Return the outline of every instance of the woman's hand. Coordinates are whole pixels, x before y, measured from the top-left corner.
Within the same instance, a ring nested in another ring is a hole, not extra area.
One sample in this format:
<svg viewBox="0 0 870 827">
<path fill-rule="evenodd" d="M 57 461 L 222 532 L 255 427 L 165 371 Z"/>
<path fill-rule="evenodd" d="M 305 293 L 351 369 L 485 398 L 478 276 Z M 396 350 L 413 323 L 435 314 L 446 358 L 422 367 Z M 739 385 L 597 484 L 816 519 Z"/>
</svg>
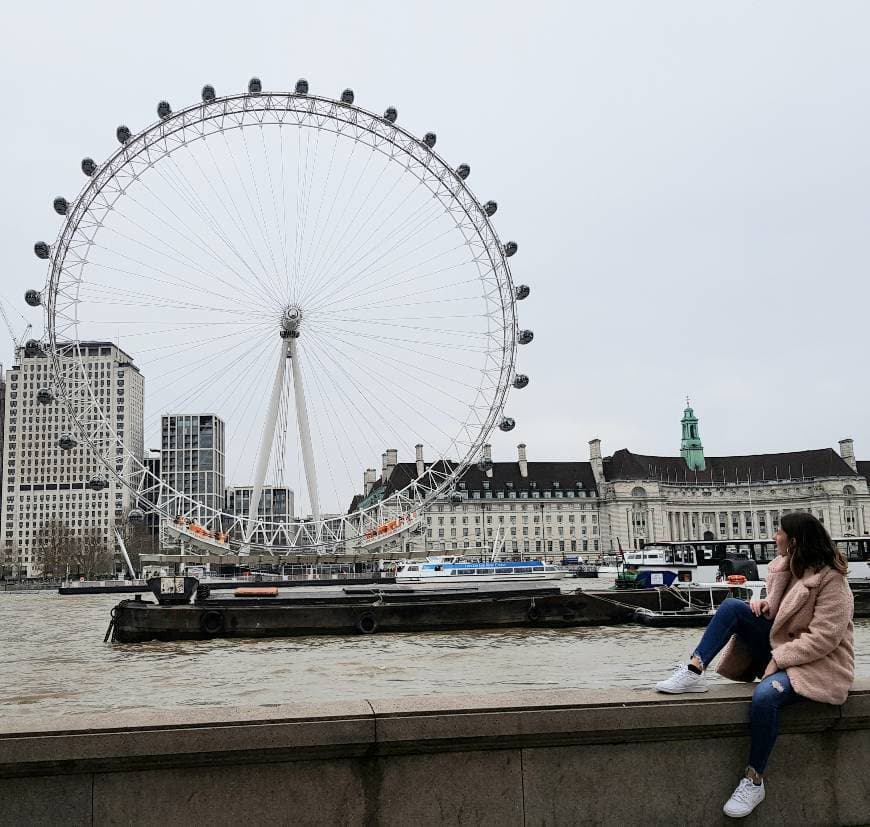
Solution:
<svg viewBox="0 0 870 827">
<path fill-rule="evenodd" d="M 774 674 L 779 671 L 780 671 L 778 666 L 773 658 L 771 658 L 762 676 L 761 680 L 763 680 L 769 676 Z"/>
<path fill-rule="evenodd" d="M 749 600 L 749 605 L 751 610 L 755 616 L 759 617 L 766 614 L 769 609 L 769 601 L 765 599 L 756 600 L 758 599 Z"/>
</svg>

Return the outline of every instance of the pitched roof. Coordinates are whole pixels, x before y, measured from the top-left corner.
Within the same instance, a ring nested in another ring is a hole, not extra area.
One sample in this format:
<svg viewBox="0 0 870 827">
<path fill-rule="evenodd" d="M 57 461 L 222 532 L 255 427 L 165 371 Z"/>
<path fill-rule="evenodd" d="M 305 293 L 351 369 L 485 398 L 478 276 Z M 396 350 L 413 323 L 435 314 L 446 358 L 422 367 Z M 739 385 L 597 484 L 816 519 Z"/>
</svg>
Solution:
<svg viewBox="0 0 870 827">
<path fill-rule="evenodd" d="M 870 461 L 865 461 L 857 460 L 856 463 L 858 471 L 858 474 L 866 478 L 870 483 Z"/>
<path fill-rule="evenodd" d="M 585 490 L 596 491 L 593 473 L 589 462 L 528 462 L 528 477 L 521 477 L 518 461 L 505 462 L 493 462 L 491 478 L 476 465 L 471 465 L 457 482 L 457 489 L 466 491 L 483 490 L 483 483 L 487 481 L 489 490 L 538 491 L 557 489 L 564 490 L 577 490 L 579 483 Z M 351 502 L 349 513 L 406 487 L 417 477 L 415 462 L 406 462 L 396 464 L 385 486 L 382 478 L 375 482 L 368 498 L 357 494 Z M 452 471 L 456 463 L 447 463 Z M 427 462 L 427 468 L 432 466 Z"/>
<path fill-rule="evenodd" d="M 606 480 L 653 479 L 675 482 L 721 483 L 726 482 L 767 481 L 837 476 L 855 476 L 856 474 L 837 452 L 830 448 L 781 453 L 723 457 L 705 457 L 706 470 L 697 472 L 689 469 L 682 457 L 665 457 L 635 454 L 625 449 L 618 450 L 612 456 L 604 459 L 604 471 Z"/>
</svg>

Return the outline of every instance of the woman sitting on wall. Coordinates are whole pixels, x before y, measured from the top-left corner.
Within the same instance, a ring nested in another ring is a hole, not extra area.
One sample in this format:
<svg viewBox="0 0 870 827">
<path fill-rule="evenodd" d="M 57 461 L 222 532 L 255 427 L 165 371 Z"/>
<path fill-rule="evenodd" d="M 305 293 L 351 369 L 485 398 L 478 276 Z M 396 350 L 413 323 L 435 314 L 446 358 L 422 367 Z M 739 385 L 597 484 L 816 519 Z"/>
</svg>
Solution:
<svg viewBox="0 0 870 827">
<path fill-rule="evenodd" d="M 853 596 L 846 579 L 847 563 L 842 553 L 835 547 L 823 525 L 808 512 L 795 512 L 784 515 L 775 537 L 778 555 L 768 568 L 766 599 L 746 602 L 729 597 L 719 607 L 688 663 L 679 666 L 671 677 L 655 685 L 658 691 L 673 694 L 707 691 L 704 670 L 724 647 L 717 671 L 731 680 L 747 681 L 762 680 L 754 690 L 751 707 L 751 746 L 747 771 L 723 809 L 730 817 L 746 817 L 765 797 L 763 776 L 778 732 L 779 708 L 802 698 L 838 705 L 844 703 L 854 678 L 853 631 Z"/>
</svg>

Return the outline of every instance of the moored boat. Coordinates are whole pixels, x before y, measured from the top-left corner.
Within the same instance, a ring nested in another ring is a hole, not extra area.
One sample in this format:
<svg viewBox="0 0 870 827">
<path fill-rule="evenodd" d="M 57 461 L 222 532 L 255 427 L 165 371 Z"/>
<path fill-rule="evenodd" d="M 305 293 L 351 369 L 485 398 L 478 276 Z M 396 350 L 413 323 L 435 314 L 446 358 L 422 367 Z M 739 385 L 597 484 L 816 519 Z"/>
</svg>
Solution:
<svg viewBox="0 0 870 827">
<path fill-rule="evenodd" d="M 431 557 L 421 561 L 404 561 L 397 566 L 396 583 L 416 583 L 437 582 L 452 583 L 475 582 L 517 582 L 541 580 L 556 580 L 572 576 L 572 572 L 568 569 L 538 560 L 516 560 L 512 561 L 494 560 L 481 561 L 455 557 Z"/>
</svg>

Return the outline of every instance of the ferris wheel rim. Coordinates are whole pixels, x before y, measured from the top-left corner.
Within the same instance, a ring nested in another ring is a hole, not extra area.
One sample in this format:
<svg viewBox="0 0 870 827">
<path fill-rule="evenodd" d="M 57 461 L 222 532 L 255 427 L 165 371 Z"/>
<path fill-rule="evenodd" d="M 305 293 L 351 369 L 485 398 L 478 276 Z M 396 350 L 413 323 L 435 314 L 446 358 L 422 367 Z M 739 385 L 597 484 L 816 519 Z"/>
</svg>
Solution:
<svg viewBox="0 0 870 827">
<path fill-rule="evenodd" d="M 58 297 L 70 245 L 98 196 L 131 164 L 161 140 L 165 149 L 143 167 L 130 181 L 180 147 L 226 130 L 268 125 L 312 127 L 348 137 L 360 143 L 362 135 L 372 135 L 410 159 L 405 169 L 421 182 L 452 216 L 451 205 L 459 204 L 482 244 L 497 284 L 502 317 L 502 347 L 499 377 L 488 415 L 465 455 L 454 462 L 439 456 L 423 474 L 393 495 L 398 498 L 409 491 L 424 498 L 415 500 L 420 508 L 445 493 L 479 452 L 501 415 L 515 366 L 517 327 L 513 282 L 504 249 L 486 211 L 459 174 L 428 144 L 402 127 L 356 105 L 317 95 L 280 92 L 229 95 L 190 105 L 155 122 L 128 139 L 94 172 L 73 202 L 51 250 L 46 309 L 50 356 L 61 397 L 79 432 L 100 457 L 110 474 L 123 486 L 132 489 L 130 474 L 120 476 L 96 448 L 61 380 L 61 348 L 75 347 L 81 364 L 78 335 L 72 341 L 58 336 Z M 168 136 L 231 116 L 235 121 L 173 145 L 169 145 Z M 358 519 L 361 533 L 366 519 L 383 511 L 383 501 L 341 517 Z M 295 120 L 244 122 L 246 117 L 269 113 L 294 113 Z M 116 438 L 142 479 L 151 472 Z M 87 382 L 89 395 L 110 433 L 113 429 L 94 397 L 94 389 Z M 326 123 L 343 124 L 341 129 L 324 129 Z M 121 186 L 111 204 L 125 195 Z M 305 518 L 293 518 L 293 524 L 306 524 Z M 87 264 L 86 256 L 79 261 L 83 269 Z M 241 110 L 230 112 L 231 107 L 241 105 Z M 321 124 L 304 122 L 318 118 Z M 452 186 L 440 188 L 448 180 Z M 328 539 L 319 545 L 331 545 Z M 419 166 L 412 170 L 412 161 Z"/>
</svg>

